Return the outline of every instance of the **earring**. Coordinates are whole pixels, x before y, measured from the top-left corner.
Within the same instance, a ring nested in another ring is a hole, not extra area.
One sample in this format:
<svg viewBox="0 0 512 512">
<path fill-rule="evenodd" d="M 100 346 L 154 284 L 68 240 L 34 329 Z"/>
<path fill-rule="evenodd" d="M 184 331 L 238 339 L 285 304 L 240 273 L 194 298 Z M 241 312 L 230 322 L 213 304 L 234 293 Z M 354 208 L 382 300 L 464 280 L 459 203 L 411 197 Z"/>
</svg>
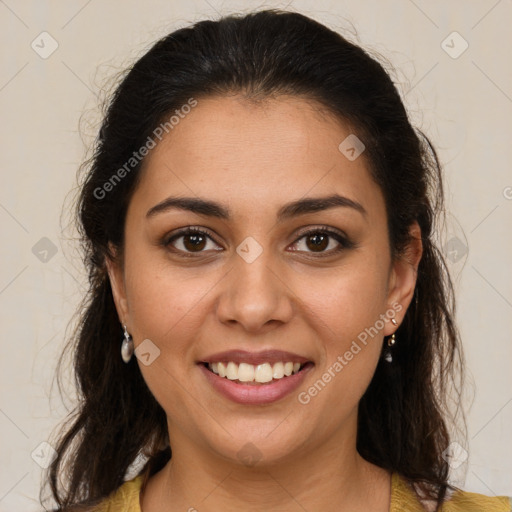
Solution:
<svg viewBox="0 0 512 512">
<path fill-rule="evenodd" d="M 387 342 L 388 347 L 392 347 L 396 342 L 396 336 L 394 332 L 388 339 Z M 389 348 L 386 352 L 384 356 L 384 358 L 387 362 L 391 363 L 393 359 L 391 349 Z M 392 324 L 396 326 L 398 325 L 397 321 L 393 318 L 391 320 Z"/>
<path fill-rule="evenodd" d="M 134 345 L 133 340 L 130 334 L 128 333 L 126 325 L 124 325 L 124 339 L 122 343 L 121 350 L 121 355 L 124 362 L 127 363 L 131 360 L 134 350 Z"/>
</svg>

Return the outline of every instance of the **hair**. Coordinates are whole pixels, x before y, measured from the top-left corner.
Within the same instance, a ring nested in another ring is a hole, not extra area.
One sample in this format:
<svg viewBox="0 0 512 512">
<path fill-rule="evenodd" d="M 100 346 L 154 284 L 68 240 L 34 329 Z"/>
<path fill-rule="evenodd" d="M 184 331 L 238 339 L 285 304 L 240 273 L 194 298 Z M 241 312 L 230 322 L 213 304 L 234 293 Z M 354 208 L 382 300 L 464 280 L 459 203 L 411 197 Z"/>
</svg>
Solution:
<svg viewBox="0 0 512 512">
<path fill-rule="evenodd" d="M 414 295 L 397 332 L 392 364 L 380 359 L 371 382 L 359 403 L 357 449 L 361 456 L 375 465 L 400 474 L 440 507 L 449 487 L 449 465 L 443 452 L 450 443 L 448 393 L 452 383 L 460 399 L 455 377 L 462 376 L 463 358 L 456 324 L 453 285 L 441 253 L 433 239 L 439 215 L 444 213 L 441 167 L 434 148 L 424 133 L 412 126 L 398 92 L 390 76 L 376 58 L 335 31 L 299 13 L 271 9 L 198 22 L 175 31 L 157 41 L 131 68 L 127 69 L 110 100 L 82 183 L 76 208 L 77 222 L 90 288 L 79 309 L 79 323 L 67 345 L 73 349 L 73 366 L 79 400 L 59 438 L 57 456 L 48 470 L 47 483 L 60 510 L 78 510 L 77 505 L 95 505 L 125 482 L 127 471 L 139 456 L 145 462 L 140 472 L 146 480 L 164 466 L 171 457 L 165 413 L 148 388 L 135 361 L 125 364 L 120 357 L 120 345 L 123 335 L 104 261 L 118 257 L 122 265 L 124 227 L 127 208 L 141 175 L 142 159 L 100 198 L 98 192 L 153 134 L 155 129 L 190 99 L 239 95 L 252 102 L 289 95 L 308 99 L 350 127 L 366 147 L 364 154 L 370 174 L 382 191 L 386 207 L 391 257 L 402 258 L 411 239 L 409 228 L 415 221 L 420 225 L 423 248 Z"/>
</svg>

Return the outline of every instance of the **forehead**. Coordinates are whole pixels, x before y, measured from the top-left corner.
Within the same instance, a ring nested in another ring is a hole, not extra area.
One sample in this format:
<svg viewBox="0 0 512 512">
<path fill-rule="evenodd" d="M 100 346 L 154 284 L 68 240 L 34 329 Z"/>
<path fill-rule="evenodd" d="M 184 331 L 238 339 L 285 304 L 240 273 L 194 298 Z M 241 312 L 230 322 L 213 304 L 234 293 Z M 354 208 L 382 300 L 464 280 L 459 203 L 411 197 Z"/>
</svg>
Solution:
<svg viewBox="0 0 512 512">
<path fill-rule="evenodd" d="M 370 176 L 364 153 L 354 160 L 349 160 L 339 148 L 340 144 L 353 133 L 350 127 L 337 119 L 316 102 L 298 97 L 284 96 L 255 103 L 238 96 L 226 97 L 210 97 L 197 100 L 197 105 L 187 113 L 146 157 L 139 186 L 133 198 L 136 203 L 145 202 L 148 207 L 171 194 L 178 195 L 209 197 L 237 206 L 252 204 L 278 207 L 284 202 L 304 196 L 339 193 L 365 203 L 379 202 L 380 191 Z"/>
</svg>

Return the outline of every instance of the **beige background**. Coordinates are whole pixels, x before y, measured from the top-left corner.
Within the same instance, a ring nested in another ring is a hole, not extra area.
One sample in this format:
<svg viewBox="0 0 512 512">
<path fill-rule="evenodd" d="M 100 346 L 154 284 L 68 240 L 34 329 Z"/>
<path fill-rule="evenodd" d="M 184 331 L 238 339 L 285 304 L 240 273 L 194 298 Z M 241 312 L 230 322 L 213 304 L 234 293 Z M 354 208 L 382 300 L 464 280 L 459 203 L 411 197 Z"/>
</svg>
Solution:
<svg viewBox="0 0 512 512">
<path fill-rule="evenodd" d="M 55 363 L 65 338 L 65 329 L 84 290 L 84 273 L 70 238 L 68 207 L 77 169 L 85 154 L 78 123 L 83 116 L 81 132 L 86 144 L 94 134 L 98 115 L 96 97 L 107 79 L 144 51 L 159 36 L 197 20 L 265 6 L 284 7 L 307 14 L 339 31 L 355 26 L 361 44 L 384 54 L 398 70 L 396 77 L 414 120 L 433 140 L 445 165 L 450 223 L 443 243 L 453 238 L 449 256 L 450 268 L 457 282 L 458 318 L 476 398 L 468 416 L 468 462 L 453 473 L 467 490 L 489 494 L 512 494 L 512 286 L 511 257 L 512 195 L 511 151 L 512 79 L 510 21 L 512 17 L 512 0 L 445 1 L 373 0 L 268 2 L 197 0 L 108 1 L 90 0 L 56 1 L 0 0 L 0 25 L 3 51 L 0 74 L 1 160 L 0 221 L 2 235 L 0 277 L 0 324 L 2 331 L 0 370 L 0 511 L 41 510 L 37 503 L 41 467 L 50 450 L 44 443 L 53 427 L 66 415 L 52 381 Z M 466 40 L 469 46 L 459 57 L 453 58 L 464 46 Z M 59 47 L 47 57 L 52 44 Z M 46 30 L 56 42 L 40 33 Z"/>
</svg>

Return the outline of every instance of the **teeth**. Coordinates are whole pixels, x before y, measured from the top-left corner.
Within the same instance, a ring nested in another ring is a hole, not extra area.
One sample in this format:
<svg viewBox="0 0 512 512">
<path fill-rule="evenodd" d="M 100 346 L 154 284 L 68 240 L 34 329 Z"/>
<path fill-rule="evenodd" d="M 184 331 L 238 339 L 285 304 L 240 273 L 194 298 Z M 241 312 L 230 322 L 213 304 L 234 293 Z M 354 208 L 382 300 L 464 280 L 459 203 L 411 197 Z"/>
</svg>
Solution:
<svg viewBox="0 0 512 512">
<path fill-rule="evenodd" d="M 253 365 L 247 364 L 245 363 L 241 363 L 238 368 L 238 379 L 242 382 L 250 382 L 254 380 L 255 373 L 255 369 Z"/>
<path fill-rule="evenodd" d="M 270 382 L 273 378 L 273 372 L 272 367 L 269 363 L 259 364 L 256 368 L 254 381 L 262 383 Z"/>
<path fill-rule="evenodd" d="M 282 362 L 278 362 L 274 364 L 273 369 L 273 378 L 279 379 L 283 377 L 284 377 L 284 365 Z"/>
<path fill-rule="evenodd" d="M 238 365 L 237 365 L 233 362 L 229 362 L 227 366 L 226 373 L 226 377 L 230 380 L 237 380 L 238 378 Z"/>
<path fill-rule="evenodd" d="M 237 364 L 231 361 L 227 362 L 209 363 L 208 367 L 213 373 L 231 380 L 237 380 L 241 382 L 248 382 L 267 383 L 274 379 L 278 379 L 295 374 L 300 370 L 301 364 L 296 362 L 277 362 L 273 364 L 267 363 L 256 365 L 245 363 Z"/>
</svg>

